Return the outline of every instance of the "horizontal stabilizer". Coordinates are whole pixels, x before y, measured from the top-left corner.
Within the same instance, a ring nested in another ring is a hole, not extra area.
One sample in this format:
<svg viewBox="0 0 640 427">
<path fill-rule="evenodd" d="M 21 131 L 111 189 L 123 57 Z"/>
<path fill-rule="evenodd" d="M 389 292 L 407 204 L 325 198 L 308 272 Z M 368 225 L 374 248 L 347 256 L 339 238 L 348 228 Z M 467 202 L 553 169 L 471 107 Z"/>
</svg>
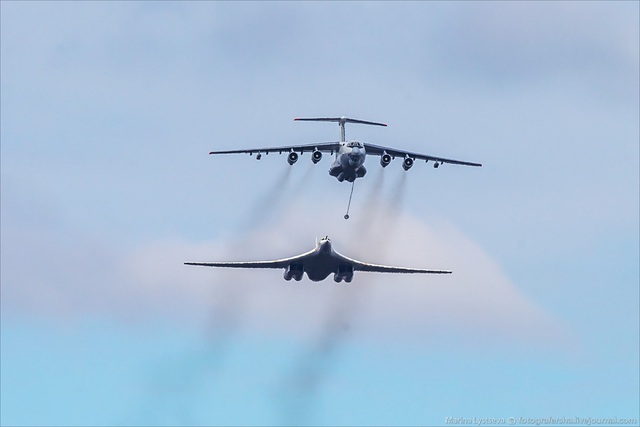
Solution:
<svg viewBox="0 0 640 427">
<path fill-rule="evenodd" d="M 339 117 L 335 118 L 295 118 L 294 121 L 318 121 L 333 122 L 337 122 L 341 124 L 348 123 L 352 123 L 372 125 L 381 126 L 387 126 L 387 124 L 375 122 L 361 120 L 344 117 Z"/>
</svg>

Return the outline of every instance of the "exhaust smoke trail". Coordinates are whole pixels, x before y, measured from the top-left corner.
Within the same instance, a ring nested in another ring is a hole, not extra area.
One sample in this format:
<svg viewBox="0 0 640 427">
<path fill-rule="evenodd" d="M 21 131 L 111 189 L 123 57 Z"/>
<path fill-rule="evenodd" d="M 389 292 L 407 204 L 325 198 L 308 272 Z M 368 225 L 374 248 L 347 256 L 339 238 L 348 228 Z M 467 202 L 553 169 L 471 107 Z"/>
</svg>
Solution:
<svg viewBox="0 0 640 427">
<path fill-rule="evenodd" d="M 291 200 L 291 204 L 297 201 L 299 197 L 303 194 L 303 190 L 309 183 L 309 181 L 315 169 L 315 165 L 311 163 L 307 167 L 304 174 L 300 180 L 296 184 L 293 188 L 291 192 L 292 196 Z"/>
<path fill-rule="evenodd" d="M 240 231 L 245 235 L 270 221 L 280 209 L 288 188 L 291 181 L 292 167 L 286 167 L 268 189 L 267 191 L 260 195 L 251 206 L 245 217 L 241 222 Z"/>
<path fill-rule="evenodd" d="M 395 227 L 398 219 L 403 207 L 405 198 L 407 177 L 407 173 L 405 172 L 400 174 L 400 177 L 393 187 L 393 192 L 389 202 L 386 206 L 383 216 L 384 221 Z"/>
<path fill-rule="evenodd" d="M 369 194 L 365 203 L 364 214 L 360 216 L 353 234 L 349 236 L 366 255 L 376 258 L 381 258 L 384 254 L 383 248 L 387 247 L 385 243 L 393 236 L 404 202 L 406 190 L 406 173 L 401 173 L 387 191 L 384 187 L 385 181 L 385 171 L 383 170 L 377 178 L 374 186 Z"/>
<path fill-rule="evenodd" d="M 363 250 L 366 247 L 366 254 L 373 260 L 381 260 L 378 262 L 383 262 L 391 242 L 395 235 L 405 198 L 407 174 L 403 172 L 390 188 L 391 194 L 389 198 L 385 198 L 385 202 L 380 204 L 378 212 L 378 217 L 377 224 L 372 224 L 373 229 L 365 235 Z M 379 278 L 371 280 L 379 280 Z"/>
<path fill-rule="evenodd" d="M 361 214 L 358 215 L 355 225 L 356 234 L 351 236 L 350 239 L 359 239 L 368 236 L 378 220 L 381 206 L 380 205 L 381 195 L 384 191 L 385 177 L 385 170 L 381 168 L 376 175 L 374 184 L 366 195 Z"/>
<path fill-rule="evenodd" d="M 342 343 L 349 338 L 350 330 L 350 321 L 356 312 L 361 298 L 358 294 L 361 290 L 348 284 L 341 288 L 336 288 L 333 294 L 333 301 L 327 313 L 326 319 L 317 338 L 297 359 L 285 377 L 281 389 L 276 392 L 281 405 L 283 425 L 302 425 L 315 424 L 313 417 L 323 382 L 327 375 L 332 369 L 331 365 Z"/>
<path fill-rule="evenodd" d="M 187 425 L 196 423 L 196 402 L 224 368 L 234 337 L 241 328 L 247 303 L 245 295 L 246 290 L 241 283 L 230 283 L 225 279 L 211 283 L 211 290 L 209 296 L 209 312 L 203 336 L 199 341 L 198 347 L 187 349 L 163 362 L 153 369 L 148 385 L 148 401 L 144 403 L 142 409 L 145 417 L 153 413 L 153 419 L 144 419 L 143 423 Z M 301 189 L 311 177 L 311 168 L 307 171 L 291 191 L 292 167 L 286 167 L 271 184 L 266 191 L 257 197 L 240 223 L 238 238 L 231 243 L 228 253 L 233 254 L 241 253 L 245 249 L 252 232 L 262 227 L 279 214 L 284 206 L 285 196 L 289 194 L 296 198 L 301 194 Z M 160 412 L 148 410 L 157 407 L 163 408 Z"/>
<path fill-rule="evenodd" d="M 192 425 L 202 423 L 198 418 L 198 406 L 202 401 L 202 397 L 211 393 L 211 386 L 225 369 L 235 336 L 242 326 L 242 315 L 245 304 L 242 283 L 230 283 L 226 281 L 211 283 L 212 289 L 209 294 L 208 318 L 204 329 L 194 344 L 191 340 L 180 345 L 178 352 L 171 352 L 153 366 L 146 383 L 147 395 L 135 416 L 141 425 Z M 207 398 L 214 406 L 219 399 L 214 395 Z"/>
<path fill-rule="evenodd" d="M 241 225 L 239 233 L 243 238 L 238 241 L 239 245 L 242 246 L 247 243 L 246 239 L 249 234 L 267 224 L 277 218 L 287 206 L 295 204 L 303 194 L 314 172 L 314 164 L 309 163 L 302 177 L 294 183 L 292 176 L 294 166 L 288 166 L 278 177 L 267 190 L 251 206 Z"/>
<path fill-rule="evenodd" d="M 362 275 L 357 278 L 355 283 L 342 285 L 335 289 L 319 335 L 299 357 L 283 380 L 284 393 L 280 394 L 284 425 L 294 425 L 315 424 L 314 418 L 323 383 L 332 369 L 331 365 L 344 341 L 355 338 L 350 333 L 350 324 L 371 293 L 370 285 L 376 279 Z M 359 215 L 354 228 L 350 228 L 349 238 L 357 242 L 361 256 L 382 259 L 387 246 L 386 241 L 397 225 L 406 193 L 406 174 L 402 173 L 391 188 L 392 192 L 389 197 L 383 197 L 384 171 L 380 171 L 375 180 L 374 185 L 365 198 L 363 214 Z"/>
</svg>

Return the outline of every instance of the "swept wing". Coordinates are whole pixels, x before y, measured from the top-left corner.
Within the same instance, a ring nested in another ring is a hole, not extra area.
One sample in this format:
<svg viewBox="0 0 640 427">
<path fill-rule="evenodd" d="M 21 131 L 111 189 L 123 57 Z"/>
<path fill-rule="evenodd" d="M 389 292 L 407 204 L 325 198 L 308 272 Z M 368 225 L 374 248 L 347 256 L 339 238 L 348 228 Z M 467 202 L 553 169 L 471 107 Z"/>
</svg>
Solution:
<svg viewBox="0 0 640 427">
<path fill-rule="evenodd" d="M 451 274 L 453 271 L 445 270 L 439 270 L 421 269 L 401 267 L 389 266 L 367 263 L 351 259 L 335 251 L 334 252 L 334 256 L 344 262 L 352 265 L 354 271 L 378 272 L 383 273 L 412 273 L 435 274 Z"/>
<path fill-rule="evenodd" d="M 276 152 L 281 153 L 296 152 L 301 154 L 305 152 L 312 152 L 316 150 L 323 152 L 328 152 L 333 153 L 338 151 L 340 147 L 340 143 L 336 141 L 337 142 L 326 142 L 313 144 L 295 145 L 277 147 L 242 149 L 234 150 L 216 151 L 212 151 L 208 154 L 237 154 L 244 153 L 248 154 L 259 153 L 271 153 Z"/>
<path fill-rule="evenodd" d="M 414 159 L 425 160 L 430 160 L 436 162 L 480 167 L 483 164 L 478 163 L 463 161 L 428 155 L 407 151 L 366 143 L 364 143 L 366 153 L 371 155 L 382 156 L 385 152 L 394 157 L 410 157 Z"/>
<path fill-rule="evenodd" d="M 292 257 L 270 261 L 260 261 L 238 262 L 184 262 L 185 265 L 203 266 L 212 267 L 245 268 L 270 269 L 287 268 L 291 263 L 302 261 L 310 255 L 314 253 L 315 249 L 308 252 Z"/>
</svg>

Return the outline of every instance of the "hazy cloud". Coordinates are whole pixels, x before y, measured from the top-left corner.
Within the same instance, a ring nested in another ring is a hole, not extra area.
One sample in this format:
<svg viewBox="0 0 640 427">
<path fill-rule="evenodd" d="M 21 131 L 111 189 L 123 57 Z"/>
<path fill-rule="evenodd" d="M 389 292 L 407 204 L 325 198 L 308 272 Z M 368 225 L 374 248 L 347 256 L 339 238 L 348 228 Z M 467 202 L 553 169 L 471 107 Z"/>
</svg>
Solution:
<svg viewBox="0 0 640 427">
<path fill-rule="evenodd" d="M 353 319 L 354 329 L 368 336 L 382 334 L 390 339 L 404 336 L 436 336 L 446 331 L 468 337 L 525 341 L 556 337 L 553 317 L 525 297 L 484 250 L 446 221 L 433 217 L 427 222 L 395 209 L 386 198 L 375 209 L 393 212 L 393 216 L 371 217 L 376 226 L 366 224 L 367 211 L 353 213 L 353 219 L 310 214 L 303 201 L 291 206 L 268 228 L 257 228 L 242 239 L 242 249 L 233 240 L 192 243 L 180 240 L 151 242 L 134 250 L 116 251 L 106 243 L 76 236 L 59 237 L 60 230 L 42 230 L 35 234 L 25 230 L 3 230 L 3 242 L 13 243 L 2 253 L 8 269 L 3 269 L 3 306 L 21 310 L 50 311 L 52 316 L 99 311 L 106 315 L 124 315 L 142 319 L 149 315 L 175 316 L 176 320 L 195 316 L 200 321 L 209 318 L 217 300 L 225 297 L 232 290 L 241 313 L 239 323 L 269 333 L 306 336 L 311 330 L 321 335 L 328 315 L 338 307 L 342 298 L 352 298 L 351 293 L 367 295 L 358 317 Z M 454 270 L 451 276 L 429 276 L 356 274 L 352 285 L 337 285 L 329 279 L 320 283 L 305 281 L 299 283 L 284 282 L 280 270 L 257 271 L 210 269 L 184 266 L 182 262 L 191 260 L 272 259 L 293 255 L 312 248 L 315 238 L 330 235 L 338 251 L 353 258 L 376 263 Z M 30 261 L 35 259 L 39 261 L 34 269 Z"/>
</svg>

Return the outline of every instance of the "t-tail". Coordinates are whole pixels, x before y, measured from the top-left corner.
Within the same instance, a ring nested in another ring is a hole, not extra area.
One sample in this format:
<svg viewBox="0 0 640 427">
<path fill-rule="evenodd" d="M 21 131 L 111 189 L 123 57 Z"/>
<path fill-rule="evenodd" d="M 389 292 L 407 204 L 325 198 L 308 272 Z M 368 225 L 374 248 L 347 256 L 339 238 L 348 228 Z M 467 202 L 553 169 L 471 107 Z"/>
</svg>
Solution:
<svg viewBox="0 0 640 427">
<path fill-rule="evenodd" d="M 356 119 L 349 118 L 342 116 L 344 117 L 332 118 L 295 118 L 294 121 L 315 121 L 336 122 L 339 124 L 340 130 L 340 142 L 346 142 L 345 133 L 345 123 L 353 123 L 370 125 L 381 126 L 387 126 L 387 124 Z"/>
</svg>

